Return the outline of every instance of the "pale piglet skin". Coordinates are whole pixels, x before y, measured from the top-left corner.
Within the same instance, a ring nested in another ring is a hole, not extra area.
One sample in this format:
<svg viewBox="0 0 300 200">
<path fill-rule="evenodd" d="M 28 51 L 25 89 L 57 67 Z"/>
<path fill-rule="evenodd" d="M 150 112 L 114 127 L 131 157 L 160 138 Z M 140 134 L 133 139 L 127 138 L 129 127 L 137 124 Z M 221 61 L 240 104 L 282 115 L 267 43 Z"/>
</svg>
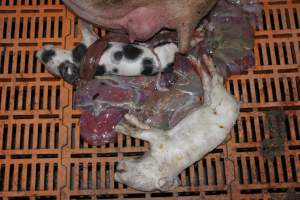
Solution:
<svg viewBox="0 0 300 200">
<path fill-rule="evenodd" d="M 180 183 L 178 176 L 184 169 L 196 162 L 223 142 L 234 125 L 239 113 L 239 103 L 226 90 L 223 85 L 223 79 L 216 71 L 212 60 L 204 55 L 204 61 L 205 65 L 193 58 L 191 60 L 196 65 L 201 76 L 204 90 L 204 104 L 200 107 L 192 112 L 181 121 L 173 128 L 168 131 L 164 131 L 151 128 L 139 121 L 134 116 L 130 115 L 125 116 L 129 123 L 140 128 L 135 129 L 125 124 L 119 127 L 122 132 L 133 137 L 149 141 L 150 145 L 149 151 L 140 158 L 128 158 L 119 162 L 115 176 L 115 180 L 138 190 L 145 191 L 153 191 L 157 190 L 164 191 L 168 191 L 177 187 Z M 210 75 L 204 69 L 206 66 Z"/>
</svg>

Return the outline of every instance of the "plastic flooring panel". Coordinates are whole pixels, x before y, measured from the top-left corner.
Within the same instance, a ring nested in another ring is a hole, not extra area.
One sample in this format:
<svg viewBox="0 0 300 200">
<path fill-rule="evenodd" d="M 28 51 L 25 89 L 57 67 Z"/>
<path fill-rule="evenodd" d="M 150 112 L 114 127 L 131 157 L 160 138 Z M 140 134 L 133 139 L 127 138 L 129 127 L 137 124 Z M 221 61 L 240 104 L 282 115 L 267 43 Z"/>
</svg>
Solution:
<svg viewBox="0 0 300 200">
<path fill-rule="evenodd" d="M 256 58 L 256 67 L 238 76 L 233 76 L 226 83 L 227 88 L 241 103 L 241 113 L 237 122 L 226 142 L 200 161 L 191 166 L 180 174 L 182 185 L 173 192 L 161 193 L 144 193 L 136 191 L 114 181 L 114 171 L 118 160 L 124 157 L 142 155 L 148 148 L 148 143 L 119 134 L 115 143 L 97 147 L 89 146 L 80 139 L 79 122 L 80 112 L 73 109 L 73 88 L 68 84 L 46 72 L 44 66 L 39 63 L 35 57 L 36 51 L 45 44 L 50 44 L 70 48 L 80 41 L 79 20 L 57 0 L 0 0 L 0 200 L 19 200 L 60 199 L 64 200 L 127 199 L 181 199 L 194 200 L 198 199 L 213 200 L 289 200 L 300 199 L 300 36 L 300 2 L 296 0 L 264 0 L 260 2 L 264 5 L 261 25 L 256 32 L 254 53 Z"/>
</svg>

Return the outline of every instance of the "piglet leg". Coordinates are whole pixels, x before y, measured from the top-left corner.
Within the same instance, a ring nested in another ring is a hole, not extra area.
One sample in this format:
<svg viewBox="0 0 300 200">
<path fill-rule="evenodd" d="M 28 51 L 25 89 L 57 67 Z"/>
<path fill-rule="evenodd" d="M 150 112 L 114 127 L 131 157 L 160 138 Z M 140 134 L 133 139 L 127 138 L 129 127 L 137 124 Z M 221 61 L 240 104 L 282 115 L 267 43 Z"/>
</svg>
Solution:
<svg viewBox="0 0 300 200">
<path fill-rule="evenodd" d="M 218 73 L 211 57 L 209 57 L 206 55 L 204 55 L 201 60 L 198 59 L 193 56 L 189 56 L 189 59 L 196 69 L 201 78 L 202 84 L 203 84 L 204 98 L 204 102 L 205 104 L 209 104 L 211 99 L 210 98 L 213 88 L 218 85 L 223 85 L 223 77 Z"/>
<path fill-rule="evenodd" d="M 98 38 L 99 40 L 99 37 L 95 32 L 93 29 L 93 26 L 87 22 L 83 20 L 80 20 L 80 26 L 82 37 L 82 43 L 87 47 L 94 43 Z"/>
<path fill-rule="evenodd" d="M 134 116 L 135 115 L 126 114 L 125 117 L 126 120 L 131 124 L 137 127 L 138 128 L 143 129 L 141 130 L 146 130 L 150 129 L 150 126 L 138 120 L 139 119 Z"/>
<path fill-rule="evenodd" d="M 140 139 L 153 143 L 159 138 L 162 136 L 163 131 L 156 129 L 150 127 L 149 125 L 145 124 L 137 119 L 135 116 L 128 114 L 127 115 L 126 113 L 125 118 L 130 125 L 123 123 L 119 125 L 116 127 L 118 131 L 122 132 L 124 134 L 135 138 Z M 134 125 L 135 127 L 135 128 L 133 127 Z"/>
</svg>

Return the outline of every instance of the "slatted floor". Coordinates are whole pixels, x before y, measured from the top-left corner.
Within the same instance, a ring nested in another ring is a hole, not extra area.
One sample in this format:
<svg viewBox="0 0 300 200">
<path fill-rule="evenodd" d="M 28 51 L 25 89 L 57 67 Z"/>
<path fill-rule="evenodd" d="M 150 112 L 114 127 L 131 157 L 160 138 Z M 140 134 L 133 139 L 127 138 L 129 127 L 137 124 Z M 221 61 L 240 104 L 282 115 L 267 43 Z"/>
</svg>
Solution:
<svg viewBox="0 0 300 200">
<path fill-rule="evenodd" d="M 238 76 L 231 77 L 226 84 L 229 91 L 242 102 L 239 120 L 225 143 L 200 161 L 187 169 L 180 175 L 182 184 L 174 193 L 141 193 L 114 182 L 113 176 L 117 159 L 141 154 L 147 150 L 147 143 L 120 135 L 116 143 L 98 147 L 90 147 L 80 139 L 78 122 L 80 113 L 72 108 L 73 89 L 70 85 L 48 74 L 34 56 L 36 51 L 45 44 L 53 44 L 61 47 L 70 48 L 80 41 L 78 19 L 57 0 L 0 0 L 0 200 L 43 199 L 63 199 L 176 199 L 235 200 L 255 200 L 300 199 L 300 63 L 300 2 L 296 0 L 260 0 L 264 6 L 262 25 L 256 33 L 255 47 L 256 67 Z"/>
</svg>

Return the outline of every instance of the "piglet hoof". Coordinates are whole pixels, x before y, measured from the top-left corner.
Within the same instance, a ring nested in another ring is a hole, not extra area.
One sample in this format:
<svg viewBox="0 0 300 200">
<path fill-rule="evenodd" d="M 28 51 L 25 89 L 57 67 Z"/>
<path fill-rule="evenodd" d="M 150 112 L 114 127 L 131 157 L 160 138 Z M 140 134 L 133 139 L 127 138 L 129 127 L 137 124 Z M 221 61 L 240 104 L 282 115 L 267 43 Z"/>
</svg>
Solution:
<svg viewBox="0 0 300 200">
<path fill-rule="evenodd" d="M 204 64 L 212 77 L 212 80 L 213 84 L 223 84 L 224 81 L 222 76 L 221 75 L 218 71 L 214 63 L 212 58 L 206 55 L 203 55 L 203 60 Z"/>
<path fill-rule="evenodd" d="M 202 55 L 202 60 L 198 59 L 197 58 L 193 56 L 189 56 L 189 59 L 191 62 L 195 67 L 200 76 L 200 77 L 204 83 L 208 83 L 212 80 L 213 83 L 216 84 L 223 84 L 223 78 L 217 70 L 214 63 L 212 58 L 206 55 Z"/>
<path fill-rule="evenodd" d="M 223 80 L 222 76 L 218 73 L 213 61 L 212 58 L 206 55 L 203 55 L 202 60 L 198 59 L 193 56 L 189 56 L 189 59 L 191 62 L 195 67 L 202 81 L 203 88 L 204 94 L 204 102 L 209 103 L 210 101 L 210 94 L 213 88 L 217 86 L 218 85 L 223 85 Z"/>
<path fill-rule="evenodd" d="M 198 59 L 195 57 L 194 56 L 190 56 L 188 57 L 191 62 L 195 68 L 199 75 L 202 81 L 204 92 L 209 92 L 211 88 L 211 80 L 212 78 L 209 72 L 209 70 L 206 64 L 208 64 L 209 60 L 209 59 L 206 55 L 202 57 L 204 58 L 203 59 L 205 64 L 202 63 L 200 59 Z"/>
</svg>

